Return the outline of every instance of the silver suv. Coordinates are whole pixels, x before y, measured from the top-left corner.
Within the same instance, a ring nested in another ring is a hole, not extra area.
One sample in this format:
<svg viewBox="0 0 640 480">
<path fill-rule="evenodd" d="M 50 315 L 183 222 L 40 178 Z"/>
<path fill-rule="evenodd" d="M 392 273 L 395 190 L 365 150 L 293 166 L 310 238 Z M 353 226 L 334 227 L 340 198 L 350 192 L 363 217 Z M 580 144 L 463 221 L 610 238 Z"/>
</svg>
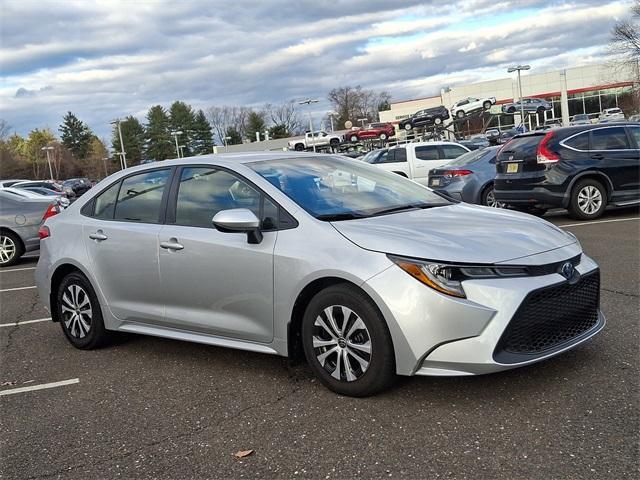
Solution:
<svg viewBox="0 0 640 480">
<path fill-rule="evenodd" d="M 47 220 L 42 229 L 41 256 L 35 273 L 39 290 L 72 346 L 90 350 L 104 342 L 112 331 L 131 332 L 292 357 L 304 355 L 322 384 L 343 395 L 361 396 L 372 394 L 390 385 L 396 375 L 467 375 L 494 372 L 532 363 L 566 351 L 596 334 L 605 324 L 599 308 L 599 270 L 573 236 L 534 216 L 458 203 L 402 177 L 358 161 L 336 156 L 276 152 L 193 157 L 131 168 L 109 176 L 61 214 Z"/>
</svg>

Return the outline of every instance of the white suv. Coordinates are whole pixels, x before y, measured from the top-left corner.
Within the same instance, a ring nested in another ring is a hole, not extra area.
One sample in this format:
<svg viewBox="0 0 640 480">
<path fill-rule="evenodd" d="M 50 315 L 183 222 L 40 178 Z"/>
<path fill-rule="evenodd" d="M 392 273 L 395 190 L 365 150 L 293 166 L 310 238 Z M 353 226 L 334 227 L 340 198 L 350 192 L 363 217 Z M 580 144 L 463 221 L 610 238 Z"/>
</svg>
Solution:
<svg viewBox="0 0 640 480">
<path fill-rule="evenodd" d="M 468 97 L 458 101 L 450 108 L 451 115 L 460 120 L 470 113 L 480 110 L 489 110 L 496 102 L 496 97 L 490 97 L 478 98 L 472 97 Z"/>
</svg>

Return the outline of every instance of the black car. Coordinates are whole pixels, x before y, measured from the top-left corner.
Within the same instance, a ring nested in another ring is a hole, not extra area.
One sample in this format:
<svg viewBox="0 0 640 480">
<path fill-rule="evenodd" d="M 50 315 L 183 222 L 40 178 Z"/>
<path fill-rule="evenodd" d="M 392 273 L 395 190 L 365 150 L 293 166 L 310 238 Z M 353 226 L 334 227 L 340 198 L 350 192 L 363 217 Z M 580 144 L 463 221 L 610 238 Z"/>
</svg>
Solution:
<svg viewBox="0 0 640 480">
<path fill-rule="evenodd" d="M 533 209 L 539 213 L 551 207 L 567 208 L 573 217 L 580 219 L 592 219 L 601 216 L 608 203 L 618 206 L 640 204 L 640 123 L 618 123 L 609 125 L 585 125 L 555 129 L 548 131 L 536 131 L 515 136 L 499 152 L 496 165 L 495 194 L 496 200 L 516 208 Z"/>
<path fill-rule="evenodd" d="M 415 127 L 430 125 L 441 125 L 443 121 L 450 118 L 449 111 L 443 106 L 439 106 L 418 111 L 408 118 L 404 119 L 399 122 L 399 128 L 409 131 Z"/>
<path fill-rule="evenodd" d="M 87 192 L 92 186 L 91 181 L 86 178 L 74 178 L 66 180 L 62 183 L 63 187 L 67 188 L 71 188 L 74 193 L 78 197 Z"/>
</svg>

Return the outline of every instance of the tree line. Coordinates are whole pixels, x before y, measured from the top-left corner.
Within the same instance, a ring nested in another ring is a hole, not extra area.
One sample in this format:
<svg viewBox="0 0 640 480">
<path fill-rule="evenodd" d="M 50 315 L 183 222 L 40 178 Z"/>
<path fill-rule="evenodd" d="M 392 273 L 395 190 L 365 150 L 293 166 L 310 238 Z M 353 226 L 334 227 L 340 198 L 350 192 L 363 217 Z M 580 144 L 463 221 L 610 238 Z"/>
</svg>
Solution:
<svg viewBox="0 0 640 480">
<path fill-rule="evenodd" d="M 49 178 L 47 157 L 43 147 L 48 147 L 54 175 L 58 179 L 82 176 L 98 179 L 120 168 L 121 142 L 119 124 L 128 166 L 177 157 L 199 155 L 212 153 L 214 145 L 229 145 L 288 137 L 303 134 L 308 128 L 307 120 L 297 101 L 290 100 L 279 103 L 268 103 L 258 107 L 236 106 L 214 106 L 205 110 L 197 109 L 182 101 L 174 101 L 168 109 L 159 104 L 150 107 L 142 122 L 132 114 L 112 124 L 109 153 L 105 141 L 98 138 L 88 125 L 70 111 L 65 115 L 58 129 L 59 138 L 49 129 L 34 129 L 25 137 L 10 133 L 11 128 L 5 120 L 0 120 L 0 153 L 1 165 L 0 176 L 4 178 Z M 336 129 L 343 129 L 347 120 L 358 126 L 360 118 L 376 121 L 379 110 L 389 108 L 390 93 L 383 91 L 377 91 L 348 86 L 331 90 L 327 98 L 333 110 L 330 114 Z M 328 115 L 323 118 L 324 125 L 330 124 Z"/>
</svg>

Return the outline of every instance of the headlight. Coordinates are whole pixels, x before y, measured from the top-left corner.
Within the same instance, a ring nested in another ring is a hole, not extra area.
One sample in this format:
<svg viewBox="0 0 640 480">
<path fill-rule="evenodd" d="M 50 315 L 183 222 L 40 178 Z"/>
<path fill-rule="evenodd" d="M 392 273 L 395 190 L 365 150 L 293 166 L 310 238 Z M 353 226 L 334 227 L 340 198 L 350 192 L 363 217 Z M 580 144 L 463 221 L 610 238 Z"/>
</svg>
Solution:
<svg viewBox="0 0 640 480">
<path fill-rule="evenodd" d="M 513 277 L 525 276 L 529 274 L 526 267 L 514 266 L 493 266 L 457 265 L 413 259 L 389 255 L 389 259 L 405 271 L 424 284 L 441 293 L 460 298 L 467 298 L 461 282 L 470 279 Z"/>
</svg>

